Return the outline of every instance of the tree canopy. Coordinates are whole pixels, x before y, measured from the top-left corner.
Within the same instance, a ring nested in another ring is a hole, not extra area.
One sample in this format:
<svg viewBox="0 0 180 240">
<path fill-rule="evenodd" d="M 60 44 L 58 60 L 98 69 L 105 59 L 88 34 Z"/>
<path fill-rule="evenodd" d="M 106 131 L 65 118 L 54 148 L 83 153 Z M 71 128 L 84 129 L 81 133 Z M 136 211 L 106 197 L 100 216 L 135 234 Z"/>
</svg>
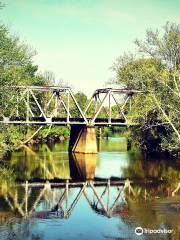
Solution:
<svg viewBox="0 0 180 240">
<path fill-rule="evenodd" d="M 180 106 L 179 102 L 180 98 L 180 25 L 167 22 L 163 28 L 163 32 L 161 35 L 159 30 L 154 31 L 152 30 L 147 30 L 145 39 L 144 41 L 136 40 L 135 42 L 138 51 L 136 55 L 129 53 L 119 57 L 113 67 L 113 69 L 116 73 L 115 82 L 123 86 L 130 88 L 141 89 L 145 93 L 137 95 L 134 99 L 133 109 L 129 112 L 129 119 L 137 122 L 141 124 L 140 129 L 134 129 L 133 131 L 140 145 L 146 149 L 149 148 L 157 150 L 161 149 L 175 152 L 180 149 Z"/>
<path fill-rule="evenodd" d="M 7 27 L 2 24 L 0 26 L 0 112 L 1 116 L 5 116 L 7 112 L 11 112 L 15 107 L 17 103 L 17 97 L 19 94 L 18 90 L 12 86 L 21 85 L 51 85 L 53 80 L 49 78 L 49 75 L 43 74 L 38 74 L 38 66 L 33 63 L 33 57 L 36 52 L 32 48 L 26 44 L 20 41 L 19 37 L 11 35 Z M 22 140 L 28 128 L 24 126 L 7 126 L 1 125 L 0 128 L 1 133 L 0 138 L 0 148 L 6 152 L 14 150 L 14 146 Z M 23 101 L 22 102 L 20 108 L 25 110 L 25 105 Z M 12 102 L 12 97 L 15 99 Z M 38 97 L 41 98 L 40 94 Z"/>
</svg>

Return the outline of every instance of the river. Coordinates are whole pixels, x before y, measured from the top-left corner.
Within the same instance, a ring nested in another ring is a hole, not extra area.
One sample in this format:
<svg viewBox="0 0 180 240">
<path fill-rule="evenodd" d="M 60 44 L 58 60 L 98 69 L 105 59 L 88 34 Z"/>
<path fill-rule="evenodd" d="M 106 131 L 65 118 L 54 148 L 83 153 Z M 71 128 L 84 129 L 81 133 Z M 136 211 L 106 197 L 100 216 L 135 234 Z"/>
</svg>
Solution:
<svg viewBox="0 0 180 240">
<path fill-rule="evenodd" d="M 115 136 L 108 139 L 101 139 L 99 142 L 99 150 L 98 154 L 68 154 L 68 141 L 54 144 L 42 144 L 32 147 L 27 146 L 13 153 L 10 159 L 4 161 L 4 164 L 14 169 L 13 177 L 2 180 L 0 191 L 0 240 L 10 239 L 27 240 L 34 239 L 38 240 L 51 239 L 59 240 L 70 239 L 76 240 L 107 239 L 180 239 L 180 162 L 163 158 L 149 159 L 144 159 L 141 153 L 136 149 L 127 151 L 126 139 L 118 136 Z"/>
</svg>

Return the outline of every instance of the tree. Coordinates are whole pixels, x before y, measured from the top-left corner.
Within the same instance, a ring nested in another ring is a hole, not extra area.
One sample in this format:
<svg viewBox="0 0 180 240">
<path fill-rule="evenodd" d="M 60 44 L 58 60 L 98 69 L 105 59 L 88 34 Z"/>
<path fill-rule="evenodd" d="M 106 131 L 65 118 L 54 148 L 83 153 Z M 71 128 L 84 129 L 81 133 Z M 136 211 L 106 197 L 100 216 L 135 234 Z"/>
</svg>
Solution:
<svg viewBox="0 0 180 240">
<path fill-rule="evenodd" d="M 11 35 L 8 30 L 5 26 L 1 24 L 0 27 L 0 117 L 4 116 L 8 116 L 15 108 L 18 100 L 19 95 L 19 91 L 13 86 L 26 85 L 50 85 L 51 83 L 49 79 L 37 73 L 38 66 L 33 64 L 33 57 L 35 53 L 29 46 L 21 42 L 19 38 Z M 7 152 L 12 151 L 19 142 L 19 140 L 23 140 L 27 127 L 23 126 L 8 126 L 0 125 L 1 131 L 1 139 L 0 148 Z M 26 106 L 22 100 L 18 105 L 22 115 L 26 110 Z M 43 97 L 42 93 L 37 96 L 40 102 Z M 32 109 L 35 111 L 37 109 Z"/>
<path fill-rule="evenodd" d="M 135 44 L 137 45 L 139 53 L 142 53 L 142 55 L 150 57 L 159 59 L 163 62 L 165 62 L 168 67 L 175 69 L 179 69 L 180 67 L 180 26 L 179 24 L 167 22 L 163 28 L 165 33 L 161 34 L 160 35 L 160 31 L 157 28 L 154 32 L 151 28 L 146 31 L 146 36 L 145 41 L 135 40 Z"/>
<path fill-rule="evenodd" d="M 130 120 L 141 124 L 141 128 L 134 128 L 133 132 L 140 145 L 145 149 L 156 150 L 167 150 L 173 152 L 178 151 L 180 146 L 180 107 L 179 103 L 180 97 L 180 71 L 179 67 L 180 41 L 180 25 L 167 23 L 164 28 L 164 33 L 161 37 L 157 29 L 154 33 L 152 30 L 148 30 L 146 34 L 146 40 L 142 41 L 136 40 L 135 42 L 138 47 L 138 51 L 142 54 L 135 56 L 131 55 L 124 55 L 118 59 L 113 68 L 116 73 L 116 82 L 123 86 L 130 88 L 140 89 L 144 91 L 144 94 L 140 94 L 135 97 L 132 109 L 129 113 L 128 116 Z"/>
<path fill-rule="evenodd" d="M 85 109 L 87 102 L 87 97 L 84 93 L 79 91 L 79 93 L 78 91 L 75 95 L 75 97 L 81 109 Z"/>
</svg>

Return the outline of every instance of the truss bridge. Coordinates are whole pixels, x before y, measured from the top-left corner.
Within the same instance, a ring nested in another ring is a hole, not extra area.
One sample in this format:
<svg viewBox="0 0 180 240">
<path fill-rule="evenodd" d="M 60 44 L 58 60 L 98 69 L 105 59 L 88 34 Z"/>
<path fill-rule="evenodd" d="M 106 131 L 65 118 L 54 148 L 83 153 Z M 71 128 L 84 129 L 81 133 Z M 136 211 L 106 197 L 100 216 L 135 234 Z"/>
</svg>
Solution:
<svg viewBox="0 0 180 240">
<path fill-rule="evenodd" d="M 135 95 L 142 93 L 142 91 L 129 89 L 115 89 L 111 88 L 97 89 L 89 100 L 85 109 L 81 109 L 80 105 L 70 87 L 38 86 L 16 86 L 14 87 L 6 88 L 3 90 L 8 92 L 4 95 L 8 100 L 6 105 L 6 99 L 2 99 L 1 104 L 0 123 L 7 124 L 17 124 L 54 125 L 74 125 L 97 126 L 105 126 L 109 125 L 122 126 L 128 126 L 133 125 L 136 123 L 129 122 L 126 116 L 128 110 L 131 109 L 132 102 Z"/>
<path fill-rule="evenodd" d="M 13 87 L 4 87 L 4 89 L 0 89 L 0 124 L 10 125 L 8 124 L 23 125 L 40 125 L 39 129 L 48 125 L 71 126 L 71 135 L 69 145 L 69 150 L 74 152 L 89 153 L 97 153 L 96 135 L 95 128 L 97 126 L 101 127 L 106 126 L 124 126 L 126 127 L 139 124 L 130 121 L 127 116 L 129 111 L 130 111 L 134 100 L 137 95 L 143 93 L 143 91 L 130 89 L 118 89 L 110 88 L 96 89 L 84 109 L 81 108 L 82 104 L 80 99 L 77 100 L 70 87 L 41 86 L 15 86 Z M 39 131 L 38 129 L 35 133 Z"/>
</svg>

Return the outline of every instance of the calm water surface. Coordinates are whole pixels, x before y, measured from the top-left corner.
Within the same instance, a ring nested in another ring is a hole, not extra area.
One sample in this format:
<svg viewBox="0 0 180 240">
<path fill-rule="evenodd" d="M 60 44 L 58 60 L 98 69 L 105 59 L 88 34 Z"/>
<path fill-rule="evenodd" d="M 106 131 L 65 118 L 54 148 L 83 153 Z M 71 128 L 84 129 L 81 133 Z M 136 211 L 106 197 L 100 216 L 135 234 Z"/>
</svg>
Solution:
<svg viewBox="0 0 180 240">
<path fill-rule="evenodd" d="M 11 158 L 5 164 L 11 166 L 14 170 L 16 181 L 12 180 L 4 180 L 0 188 L 0 239 L 29 239 L 53 239 L 57 240 L 64 239 L 82 240 L 100 239 L 180 239 L 180 165 L 177 161 L 173 161 L 162 159 L 157 159 L 145 160 L 137 150 L 126 151 L 126 138 L 114 137 L 108 140 L 102 139 L 99 144 L 99 151 L 98 155 L 68 154 L 68 142 L 59 143 L 50 146 L 45 144 L 31 148 L 27 147 L 13 153 Z M 135 234 L 135 227 L 141 227 L 144 229 L 161 229 L 172 230 L 172 233 L 151 234 L 145 233 L 139 236 Z"/>
</svg>

